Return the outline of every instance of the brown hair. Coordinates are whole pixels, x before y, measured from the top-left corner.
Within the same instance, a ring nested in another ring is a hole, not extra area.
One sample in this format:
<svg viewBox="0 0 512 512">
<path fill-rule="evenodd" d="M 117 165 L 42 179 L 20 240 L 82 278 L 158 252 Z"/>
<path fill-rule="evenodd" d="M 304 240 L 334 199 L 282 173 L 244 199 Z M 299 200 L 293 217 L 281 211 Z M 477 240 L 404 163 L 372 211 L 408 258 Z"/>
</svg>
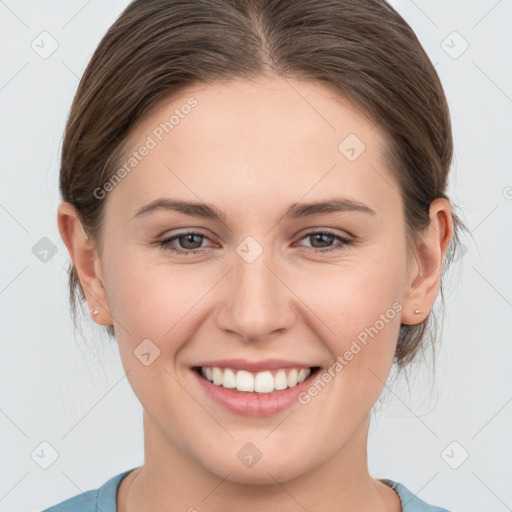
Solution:
<svg viewBox="0 0 512 512">
<path fill-rule="evenodd" d="M 105 200 L 99 200 L 94 192 L 112 177 L 128 146 L 129 137 L 137 123 L 151 110 L 192 84 L 208 83 L 216 79 L 245 79 L 273 73 L 294 79 L 316 81 L 331 87 L 382 128 L 388 139 L 385 156 L 388 168 L 400 185 L 408 243 L 413 249 L 416 235 L 429 226 L 429 205 L 435 198 L 446 198 L 447 177 L 451 164 L 453 148 L 449 110 L 438 75 L 413 31 L 400 15 L 383 0 L 136 0 L 131 2 L 101 40 L 82 77 L 70 111 L 63 142 L 60 176 L 60 190 L 63 200 L 73 204 L 87 234 L 95 242 L 101 255 L 101 230 Z M 419 325 L 401 325 L 394 359 L 400 370 L 413 360 L 435 316 L 433 312 Z M 78 301 L 84 303 L 85 295 L 75 268 L 71 262 L 69 269 L 70 305 L 75 328 Z M 454 234 L 442 273 L 452 261 L 459 242 L 458 231 L 467 227 L 453 214 Z M 111 337 L 116 336 L 112 325 L 106 330 Z"/>
</svg>

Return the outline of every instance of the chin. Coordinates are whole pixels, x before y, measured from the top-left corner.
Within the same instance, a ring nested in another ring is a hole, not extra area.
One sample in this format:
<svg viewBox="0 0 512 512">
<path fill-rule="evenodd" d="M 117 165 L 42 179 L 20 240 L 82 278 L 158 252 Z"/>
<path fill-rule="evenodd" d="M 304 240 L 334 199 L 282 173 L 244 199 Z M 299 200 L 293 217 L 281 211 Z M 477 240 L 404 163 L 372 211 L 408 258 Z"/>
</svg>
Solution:
<svg viewBox="0 0 512 512">
<path fill-rule="evenodd" d="M 276 482 L 285 482 L 293 479 L 308 471 L 307 469 L 296 463 L 300 458 L 299 454 L 286 459 L 270 457 L 265 461 L 263 455 L 253 466 L 247 466 L 238 459 L 235 454 L 234 459 L 220 461 L 207 461 L 203 461 L 206 470 L 216 475 L 220 478 L 234 483 L 250 485 L 270 485 L 275 486 Z"/>
</svg>

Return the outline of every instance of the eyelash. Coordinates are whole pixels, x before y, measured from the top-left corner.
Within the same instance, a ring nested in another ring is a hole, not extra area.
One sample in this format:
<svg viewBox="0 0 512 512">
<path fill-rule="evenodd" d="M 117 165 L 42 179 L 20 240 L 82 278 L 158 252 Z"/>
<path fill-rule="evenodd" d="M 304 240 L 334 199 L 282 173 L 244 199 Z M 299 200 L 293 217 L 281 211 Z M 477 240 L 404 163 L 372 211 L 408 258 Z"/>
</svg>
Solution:
<svg viewBox="0 0 512 512">
<path fill-rule="evenodd" d="M 341 244 L 333 247 L 323 249 L 319 249 L 308 247 L 304 248 L 308 251 L 311 251 L 315 253 L 325 253 L 343 249 L 344 247 L 353 244 L 352 240 L 335 233 L 327 229 L 323 230 L 307 232 L 300 240 L 316 235 L 326 235 L 331 236 L 341 242 Z M 176 254 L 185 255 L 194 255 L 205 251 L 205 249 L 190 249 L 188 250 L 178 249 L 170 247 L 171 242 L 183 236 L 192 235 L 198 235 L 204 238 L 208 238 L 205 234 L 198 232 L 182 232 L 167 238 L 158 243 L 163 249 L 168 250 Z"/>
</svg>

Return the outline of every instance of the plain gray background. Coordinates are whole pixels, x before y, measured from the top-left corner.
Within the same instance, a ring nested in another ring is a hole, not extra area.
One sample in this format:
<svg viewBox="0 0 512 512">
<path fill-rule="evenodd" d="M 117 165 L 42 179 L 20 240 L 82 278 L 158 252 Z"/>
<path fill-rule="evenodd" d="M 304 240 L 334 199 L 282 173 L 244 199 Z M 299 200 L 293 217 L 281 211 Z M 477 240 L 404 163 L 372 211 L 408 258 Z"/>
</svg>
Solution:
<svg viewBox="0 0 512 512">
<path fill-rule="evenodd" d="M 4 241 L 0 256 L 0 305 L 2 312 L 0 425 L 1 429 L 0 512 L 36 511 L 103 484 L 107 479 L 143 463 L 142 409 L 127 381 L 116 348 L 88 317 L 83 340 L 74 336 L 68 310 L 66 269 L 69 257 L 57 231 L 58 171 L 62 136 L 67 114 L 81 74 L 99 41 L 128 1 L 0 1 L 0 37 L 3 45 L 0 84 L 2 186 L 0 190 L 0 219 Z M 369 465 L 373 477 L 397 479 L 424 500 L 458 512 L 512 511 L 512 446 L 509 438 L 512 424 L 512 276 L 511 267 L 512 243 L 512 0 L 449 1 L 397 0 L 391 2 L 415 30 L 441 77 L 450 106 L 454 131 L 455 153 L 449 192 L 474 238 L 464 239 L 465 253 L 453 267 L 445 283 L 446 314 L 438 352 L 436 382 L 431 391 L 427 365 L 415 364 L 412 373 L 417 377 L 409 393 L 402 380 L 390 387 L 369 433 Z M 40 56 L 30 45 L 46 37 L 45 49 L 51 49 L 52 39 L 59 45 L 51 55 Z M 41 247 L 54 247 L 54 252 L 42 253 Z"/>
</svg>

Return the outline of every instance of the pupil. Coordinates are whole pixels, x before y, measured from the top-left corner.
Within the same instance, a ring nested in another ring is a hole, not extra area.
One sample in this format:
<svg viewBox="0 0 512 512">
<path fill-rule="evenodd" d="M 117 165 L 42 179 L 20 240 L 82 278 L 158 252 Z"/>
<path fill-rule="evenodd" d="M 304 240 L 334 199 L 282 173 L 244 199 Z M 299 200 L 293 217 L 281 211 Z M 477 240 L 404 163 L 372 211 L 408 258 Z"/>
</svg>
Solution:
<svg viewBox="0 0 512 512">
<path fill-rule="evenodd" d="M 317 234 L 312 236 L 314 237 L 313 238 L 317 237 L 318 238 L 322 238 L 323 236 L 325 244 L 329 245 L 328 244 L 328 243 L 333 237 L 332 235 L 324 234 Z M 327 240 L 324 239 L 327 238 Z M 325 246 L 324 244 L 323 246 Z"/>
<path fill-rule="evenodd" d="M 200 235 L 192 234 L 187 234 L 180 238 L 185 239 L 185 243 L 184 245 L 186 249 L 193 249 L 198 247 L 187 247 L 187 243 L 190 242 L 193 244 L 194 244 L 194 241 L 193 240 L 195 237 L 200 238 L 202 237 Z M 199 239 L 199 243 L 200 245 L 200 241 Z M 196 244 L 197 242 L 197 241 L 195 242 Z"/>
</svg>

